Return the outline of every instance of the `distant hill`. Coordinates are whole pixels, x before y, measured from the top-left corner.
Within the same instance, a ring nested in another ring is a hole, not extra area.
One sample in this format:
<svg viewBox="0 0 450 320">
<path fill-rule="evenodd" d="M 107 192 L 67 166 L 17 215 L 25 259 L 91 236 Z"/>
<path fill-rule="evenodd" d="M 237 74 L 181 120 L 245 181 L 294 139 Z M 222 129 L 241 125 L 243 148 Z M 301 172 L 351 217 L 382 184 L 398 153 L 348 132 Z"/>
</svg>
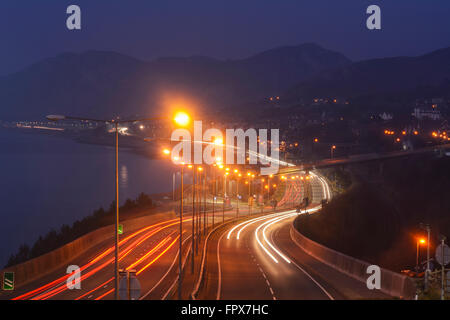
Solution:
<svg viewBox="0 0 450 320">
<path fill-rule="evenodd" d="M 289 90 L 287 96 L 293 99 L 301 97 L 349 97 L 382 93 L 405 92 L 412 91 L 416 89 L 435 88 L 448 88 L 450 81 L 450 48 L 444 48 L 425 55 L 414 57 L 398 57 L 378 59 L 373 59 L 354 63 L 335 70 L 326 71 L 319 74 L 310 79 L 303 81 Z"/>
<path fill-rule="evenodd" d="M 138 114 L 145 115 L 157 113 L 164 104 L 164 100 L 167 96 L 189 94 L 199 107 L 225 108 L 283 92 L 294 85 L 323 71 L 348 65 L 352 62 L 341 54 L 327 50 L 315 44 L 309 43 L 296 46 L 282 47 L 266 51 L 245 59 L 221 61 L 205 57 L 192 57 L 182 58 L 174 57 L 162 58 L 148 62 L 139 60 L 113 52 L 91 51 L 78 54 L 66 53 L 39 62 L 17 73 L 0 78 L 0 120 L 40 119 L 47 114 L 61 114 L 80 115 L 92 117 L 108 117 L 112 115 L 130 116 Z"/>
</svg>

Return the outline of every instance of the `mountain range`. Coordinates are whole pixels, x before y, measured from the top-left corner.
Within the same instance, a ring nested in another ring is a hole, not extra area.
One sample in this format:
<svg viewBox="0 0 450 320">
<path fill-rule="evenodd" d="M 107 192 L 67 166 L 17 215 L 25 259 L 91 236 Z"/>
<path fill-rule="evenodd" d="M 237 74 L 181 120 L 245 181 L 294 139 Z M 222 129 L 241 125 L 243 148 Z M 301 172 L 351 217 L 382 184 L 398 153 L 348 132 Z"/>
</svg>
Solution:
<svg viewBox="0 0 450 320">
<path fill-rule="evenodd" d="M 325 70 L 347 65 L 352 62 L 341 54 L 324 49 L 314 44 L 308 44 L 298 46 L 278 48 L 266 51 L 245 59 L 221 61 L 206 57 L 196 56 L 184 58 L 172 57 L 162 58 L 147 62 L 112 52 L 91 51 L 78 54 L 66 53 L 39 62 L 17 73 L 0 78 L 0 119 L 38 119 L 47 114 L 66 114 L 93 117 L 110 117 L 114 115 L 130 116 L 135 115 L 151 115 L 162 111 L 167 105 L 184 99 L 192 102 L 199 108 L 223 108 L 274 94 L 278 94 L 313 75 Z"/>
<path fill-rule="evenodd" d="M 244 59 L 230 60 L 218 60 L 202 56 L 161 58 L 150 61 L 142 61 L 116 52 L 90 51 L 79 53 L 65 53 L 38 62 L 18 72 L 0 78 L 0 120 L 31 120 L 42 119 L 45 114 L 67 114 L 77 116 L 109 118 L 117 115 L 126 116 L 161 114 L 169 105 L 183 101 L 189 101 L 201 110 L 218 110 L 250 104 L 273 95 L 280 95 L 287 101 L 295 101 L 299 98 L 322 96 L 352 97 L 381 92 L 393 92 L 427 86 L 445 86 L 450 83 L 450 48 L 441 49 L 419 57 L 395 57 L 353 62 L 342 54 L 325 49 L 313 43 L 308 43 L 295 46 L 286 46 L 265 51 Z"/>
<path fill-rule="evenodd" d="M 448 88 L 450 84 L 450 48 L 443 48 L 418 57 L 397 57 L 367 60 L 353 63 L 338 69 L 325 71 L 312 77 L 292 88 L 288 91 L 288 96 L 293 97 L 313 97 L 317 96 L 328 97 L 356 97 L 364 95 L 388 94 L 418 90 L 426 88 Z"/>
</svg>

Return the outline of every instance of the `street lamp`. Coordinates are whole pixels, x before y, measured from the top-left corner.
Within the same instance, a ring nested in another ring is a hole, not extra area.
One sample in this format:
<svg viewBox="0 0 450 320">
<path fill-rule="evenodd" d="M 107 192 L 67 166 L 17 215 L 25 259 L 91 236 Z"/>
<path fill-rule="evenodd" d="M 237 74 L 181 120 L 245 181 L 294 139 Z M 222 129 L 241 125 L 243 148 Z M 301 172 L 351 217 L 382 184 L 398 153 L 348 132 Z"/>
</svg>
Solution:
<svg viewBox="0 0 450 320">
<path fill-rule="evenodd" d="M 335 144 L 334 146 L 333 144 L 330 149 L 331 155 L 331 159 L 333 159 L 334 151 L 336 148 Z"/>
<path fill-rule="evenodd" d="M 417 242 L 416 259 L 416 270 L 418 273 L 419 269 L 419 247 L 422 243 L 422 245 L 426 243 L 426 240 L 423 238 L 417 238 Z"/>
<path fill-rule="evenodd" d="M 430 242 L 431 232 L 431 228 L 429 224 L 422 224 L 421 222 L 420 227 L 420 228 L 427 231 L 427 242 L 426 240 L 427 246 L 427 265 L 425 273 L 425 290 L 428 290 L 428 286 L 429 274 L 431 272 L 430 267 Z"/>
<path fill-rule="evenodd" d="M 225 211 L 225 199 L 226 195 L 227 181 L 227 177 L 229 174 L 229 172 L 225 172 L 224 177 L 224 184 L 225 192 L 224 190 L 223 203 L 222 210 L 223 222 L 222 220 L 223 224 L 225 220 L 225 215 L 224 217 Z"/>
<path fill-rule="evenodd" d="M 238 178 L 236 180 L 236 217 L 239 217 L 239 185 L 240 179 L 242 176 L 242 174 L 240 173 L 238 173 Z"/>
<path fill-rule="evenodd" d="M 177 112 L 174 117 L 174 122 L 179 125 L 182 126 L 186 126 L 190 123 L 190 119 L 189 115 L 184 112 Z"/>
<path fill-rule="evenodd" d="M 118 231 L 119 225 L 119 181 L 118 166 L 119 132 L 118 128 L 119 124 L 144 121 L 167 120 L 167 118 L 161 117 L 143 118 L 139 119 L 125 120 L 111 119 L 111 120 L 87 118 L 61 115 L 47 115 L 46 118 L 51 121 L 61 121 L 65 120 L 84 121 L 103 123 L 113 123 L 115 130 L 115 197 L 116 209 L 114 237 L 115 241 L 115 277 L 115 299 L 118 300 L 119 298 L 118 292 L 119 286 L 119 235 Z M 177 124 L 182 125 L 188 125 L 190 117 L 185 113 L 179 112 L 174 119 Z M 180 235 L 180 244 L 181 242 L 181 233 Z M 180 255 L 181 257 L 181 250 Z"/>
</svg>

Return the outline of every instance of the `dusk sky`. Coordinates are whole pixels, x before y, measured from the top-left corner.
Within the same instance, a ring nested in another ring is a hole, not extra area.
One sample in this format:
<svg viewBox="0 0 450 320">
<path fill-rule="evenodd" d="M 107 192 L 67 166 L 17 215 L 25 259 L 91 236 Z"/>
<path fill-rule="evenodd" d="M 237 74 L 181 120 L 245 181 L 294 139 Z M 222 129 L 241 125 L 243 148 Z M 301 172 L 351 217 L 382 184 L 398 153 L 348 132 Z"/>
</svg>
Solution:
<svg viewBox="0 0 450 320">
<path fill-rule="evenodd" d="M 190 0 L 135 0 L 131 1 L 119 0 L 102 1 L 98 0 L 50 0 L 46 1 L 4 0 L 0 4 L 0 29 L 2 33 L 2 49 L 0 53 L 0 75 L 16 71 L 41 59 L 69 51 L 79 52 L 87 50 L 112 50 L 146 60 L 162 56 L 179 56 L 202 55 L 223 59 L 243 58 L 258 52 L 282 45 L 295 45 L 307 42 L 314 42 L 326 48 L 340 52 L 354 60 L 358 60 L 376 57 L 423 54 L 436 49 L 450 46 L 450 0 L 411 0 L 379 1 L 351 0 L 342 1 L 330 0 Z M 70 31 L 66 29 L 66 7 L 71 4 L 80 5 L 82 12 L 82 31 Z M 365 27 L 367 7 L 372 4 L 380 5 L 382 12 L 382 31 L 370 31 Z"/>
</svg>

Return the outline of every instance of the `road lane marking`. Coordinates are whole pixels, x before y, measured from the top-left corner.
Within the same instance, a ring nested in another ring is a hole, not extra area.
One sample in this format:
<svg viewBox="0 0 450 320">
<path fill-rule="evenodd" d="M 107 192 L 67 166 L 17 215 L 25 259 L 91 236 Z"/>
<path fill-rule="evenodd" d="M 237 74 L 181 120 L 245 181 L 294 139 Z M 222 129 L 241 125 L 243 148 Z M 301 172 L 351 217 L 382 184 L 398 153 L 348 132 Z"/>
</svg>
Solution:
<svg viewBox="0 0 450 320">
<path fill-rule="evenodd" d="M 177 261 L 178 259 L 177 260 L 179 253 L 179 248 L 172 263 L 169 267 L 166 272 L 160 279 L 146 294 L 142 296 L 139 300 L 143 300 L 144 299 L 159 286 L 162 282 L 168 275 Z M 190 235 L 183 241 L 182 246 L 184 246 L 184 245 L 192 236 Z M 161 299 L 164 300 L 167 296 L 170 290 L 169 289 Z M 189 254 L 190 250 L 190 248 L 188 251 Z"/>
<path fill-rule="evenodd" d="M 305 270 L 301 267 L 293 260 L 291 259 L 292 264 L 302 272 L 326 294 L 330 300 L 335 300 L 333 296 L 317 281 Z"/>
<path fill-rule="evenodd" d="M 221 290 L 221 280 L 222 282 L 221 275 L 221 270 L 220 251 L 220 243 L 225 233 L 222 233 L 221 237 L 220 237 L 217 245 L 217 249 L 216 255 L 217 253 L 218 269 L 218 287 L 216 296 L 216 300 L 220 300 Z"/>
</svg>

